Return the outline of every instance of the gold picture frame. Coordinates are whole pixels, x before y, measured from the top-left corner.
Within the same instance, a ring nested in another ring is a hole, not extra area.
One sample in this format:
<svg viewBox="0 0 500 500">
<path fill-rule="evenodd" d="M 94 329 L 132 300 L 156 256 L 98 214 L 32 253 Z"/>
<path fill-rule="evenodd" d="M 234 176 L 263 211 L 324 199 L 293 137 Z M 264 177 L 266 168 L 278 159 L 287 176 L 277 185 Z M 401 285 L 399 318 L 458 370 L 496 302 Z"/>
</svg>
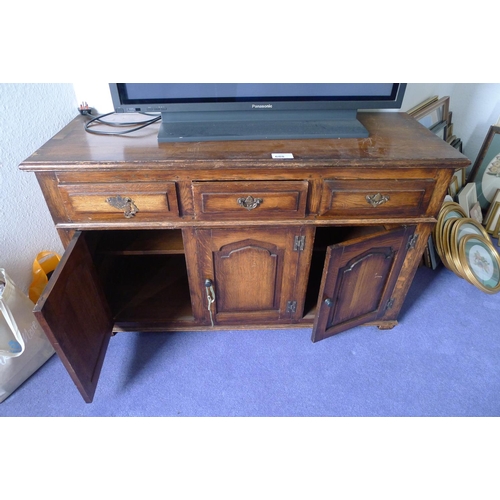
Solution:
<svg viewBox="0 0 500 500">
<path fill-rule="evenodd" d="M 410 115 L 413 116 L 431 104 L 435 102 L 439 99 L 439 95 L 435 95 L 423 101 L 406 112 Z"/>
<path fill-rule="evenodd" d="M 492 294 L 500 292 L 500 256 L 488 238 L 473 234 L 469 234 L 461 238 L 459 252 L 460 261 L 465 276 L 467 280 L 481 290 L 486 293 Z"/>
<path fill-rule="evenodd" d="M 462 238 L 469 234 L 475 234 L 483 237 L 484 238 L 489 238 L 483 226 L 472 218 L 464 218 L 462 219 L 450 219 L 454 222 L 450 229 L 449 244 L 451 259 L 458 273 L 461 277 L 466 278 L 465 273 L 460 258 L 459 252 L 460 242 Z"/>
<path fill-rule="evenodd" d="M 495 231 L 498 219 L 498 203 L 500 203 L 500 189 L 498 189 L 495 194 L 489 207 L 484 218 L 484 224 L 488 233 L 493 235 L 499 233 L 495 233 Z"/>
<path fill-rule="evenodd" d="M 467 215 L 463 209 L 458 203 L 452 201 L 450 202 L 444 202 L 438 215 L 437 222 L 432 233 L 433 240 L 438 254 L 445 267 L 453 271 L 455 267 L 452 262 L 448 259 L 449 253 L 449 232 L 451 224 L 449 220 L 467 218 Z"/>
<path fill-rule="evenodd" d="M 446 129 L 448 124 L 449 116 L 450 99 L 448 95 L 432 102 L 429 104 L 409 114 L 427 128 L 431 129 L 438 126 L 441 122 L 445 122 Z"/>
<path fill-rule="evenodd" d="M 500 217 L 498 217 L 497 222 L 493 236 L 493 237 L 498 239 L 498 246 L 500 246 Z M 500 210 L 500 206 L 499 205 L 498 210 Z"/>
<path fill-rule="evenodd" d="M 500 201 L 495 201 L 490 207 L 489 211 L 490 215 L 487 223 L 486 224 L 486 229 L 487 233 L 491 234 L 493 237 L 498 238 L 499 233 L 500 211 Z"/>
</svg>

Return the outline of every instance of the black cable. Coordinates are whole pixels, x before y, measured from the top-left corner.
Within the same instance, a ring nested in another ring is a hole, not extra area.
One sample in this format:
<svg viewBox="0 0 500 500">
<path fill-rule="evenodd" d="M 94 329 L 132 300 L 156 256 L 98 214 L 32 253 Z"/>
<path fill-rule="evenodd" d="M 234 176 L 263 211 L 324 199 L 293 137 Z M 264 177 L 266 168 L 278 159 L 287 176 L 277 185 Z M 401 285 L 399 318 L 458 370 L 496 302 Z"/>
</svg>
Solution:
<svg viewBox="0 0 500 500">
<path fill-rule="evenodd" d="M 86 123 L 84 128 L 86 132 L 98 135 L 124 135 L 139 130 L 148 126 L 161 120 L 161 116 L 154 115 L 150 115 L 146 113 L 141 114 L 154 117 L 145 121 L 127 122 L 112 122 L 103 120 L 101 119 L 117 113 L 111 112 L 94 117 Z M 114 127 L 135 127 L 131 129 L 119 132 L 96 130 L 90 128 L 96 125 L 104 125 Z M 89 114 L 86 116 L 93 116 Z"/>
</svg>

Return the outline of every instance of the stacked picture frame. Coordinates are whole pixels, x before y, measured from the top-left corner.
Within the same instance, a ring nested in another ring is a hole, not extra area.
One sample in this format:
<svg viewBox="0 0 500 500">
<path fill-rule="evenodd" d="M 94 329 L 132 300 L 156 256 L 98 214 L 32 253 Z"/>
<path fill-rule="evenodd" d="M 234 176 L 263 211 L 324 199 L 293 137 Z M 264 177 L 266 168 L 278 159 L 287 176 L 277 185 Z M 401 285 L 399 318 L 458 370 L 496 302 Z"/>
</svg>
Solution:
<svg viewBox="0 0 500 500">
<path fill-rule="evenodd" d="M 449 96 L 440 97 L 435 94 L 406 112 L 443 140 L 451 144 L 453 141 L 453 146 L 462 151 L 462 142 L 453 133 L 452 113 L 450 109 L 450 100 Z M 436 250 L 434 238 L 431 234 L 429 238 L 426 250 L 423 259 L 425 265 L 433 269 L 437 268 L 441 261 L 439 255 Z M 465 169 L 455 172 L 449 187 L 447 200 L 452 201 L 463 186 L 465 182 Z"/>
<path fill-rule="evenodd" d="M 500 291 L 500 256 L 494 245 L 493 239 L 498 239 L 497 244 L 500 248 L 500 123 L 490 127 L 476 160 L 468 175 L 466 168 L 457 170 L 452 177 L 436 226 L 429 238 L 423 261 L 426 266 L 435 269 L 442 263 L 446 267 L 462 278 L 467 280 L 486 293 L 496 293 Z M 462 152 L 463 147 L 461 139 L 456 136 L 453 131 L 452 113 L 450 109 L 450 97 L 433 96 L 406 112 L 428 129 L 457 149 Z"/>
<path fill-rule="evenodd" d="M 483 225 L 468 216 L 458 203 L 451 201 L 445 201 L 441 209 L 432 235 L 436 250 L 444 266 L 459 276 L 465 279 L 484 292 L 491 294 L 500 292 L 500 257 Z"/>
<path fill-rule="evenodd" d="M 453 131 L 452 111 L 450 109 L 450 96 L 445 96 L 440 98 L 437 96 L 433 96 L 414 107 L 406 112 L 412 116 L 423 125 L 434 133 L 439 137 L 444 140 L 457 149 L 462 152 L 462 140 L 456 136 Z"/>
</svg>

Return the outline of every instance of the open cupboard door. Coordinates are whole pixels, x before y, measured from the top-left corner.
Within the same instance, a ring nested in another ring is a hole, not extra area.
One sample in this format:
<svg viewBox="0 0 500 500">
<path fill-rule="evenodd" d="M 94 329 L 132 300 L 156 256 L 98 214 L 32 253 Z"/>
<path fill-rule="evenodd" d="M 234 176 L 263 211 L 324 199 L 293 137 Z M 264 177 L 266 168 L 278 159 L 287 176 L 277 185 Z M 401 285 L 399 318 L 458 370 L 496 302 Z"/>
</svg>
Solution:
<svg viewBox="0 0 500 500">
<path fill-rule="evenodd" d="M 88 403 L 92 402 L 103 362 L 112 331 L 113 321 L 106 298 L 100 284 L 85 234 L 80 232 L 75 234 L 44 292 L 35 306 L 34 313 L 84 399 Z"/>
<path fill-rule="evenodd" d="M 408 242 L 414 231 L 414 227 L 402 227 L 397 229 L 383 232 L 327 247 L 325 262 L 318 301 L 317 313 L 312 334 L 312 341 L 316 342 L 354 327 L 381 319 L 392 304 L 391 297 L 407 252 Z"/>
</svg>

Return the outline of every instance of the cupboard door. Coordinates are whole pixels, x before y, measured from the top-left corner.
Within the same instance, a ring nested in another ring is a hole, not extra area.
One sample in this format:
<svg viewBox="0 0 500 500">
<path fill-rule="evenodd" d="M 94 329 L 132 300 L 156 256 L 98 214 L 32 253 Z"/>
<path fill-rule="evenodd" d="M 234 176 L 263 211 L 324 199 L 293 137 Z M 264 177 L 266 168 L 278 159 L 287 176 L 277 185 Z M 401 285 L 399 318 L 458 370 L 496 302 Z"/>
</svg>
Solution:
<svg viewBox="0 0 500 500">
<path fill-rule="evenodd" d="M 328 247 L 325 262 L 318 301 L 318 310 L 313 329 L 312 341 L 316 342 L 356 326 L 379 319 L 391 305 L 391 296 L 407 252 L 406 245 L 415 228 L 402 228 Z"/>
<path fill-rule="evenodd" d="M 112 316 L 98 278 L 89 247 L 84 233 L 77 232 L 71 241 L 60 263 L 34 309 L 35 315 L 86 402 L 92 402 L 112 330 L 113 324 Z"/>
<path fill-rule="evenodd" d="M 194 231 L 197 244 L 198 271 L 194 288 L 202 291 L 198 292 L 205 322 L 209 324 L 241 324 L 273 322 L 291 322 L 300 318 L 303 310 L 307 275 L 310 263 L 310 256 L 314 235 L 314 227 L 254 227 L 243 229 L 201 229 Z"/>
</svg>

